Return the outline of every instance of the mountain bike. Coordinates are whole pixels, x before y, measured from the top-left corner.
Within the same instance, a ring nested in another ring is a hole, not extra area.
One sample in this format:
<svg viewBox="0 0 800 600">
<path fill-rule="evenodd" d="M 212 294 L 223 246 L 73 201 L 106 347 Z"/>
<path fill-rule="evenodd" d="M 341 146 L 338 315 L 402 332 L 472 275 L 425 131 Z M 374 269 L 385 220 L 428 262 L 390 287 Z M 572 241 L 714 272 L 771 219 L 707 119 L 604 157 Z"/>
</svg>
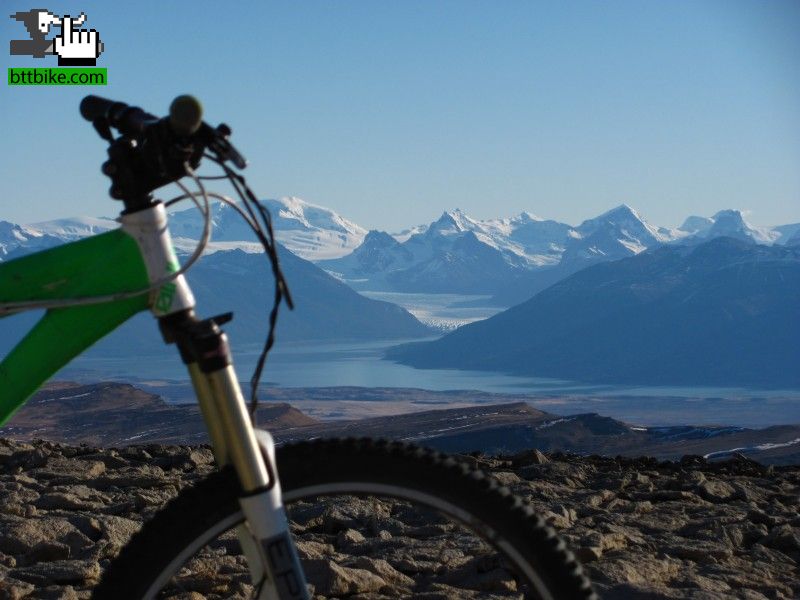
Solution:
<svg viewBox="0 0 800 600">
<path fill-rule="evenodd" d="M 148 310 L 154 315 L 165 343 L 176 345 L 194 388 L 219 470 L 195 486 L 184 490 L 143 526 L 108 567 L 94 593 L 95 598 L 226 597 L 238 596 L 286 600 L 343 592 L 326 588 L 324 579 L 309 587 L 303 567 L 316 566 L 307 548 L 302 562 L 295 539 L 318 533 L 325 518 L 313 511 L 350 510 L 347 527 L 400 528 L 399 546 L 420 542 L 429 554 L 416 576 L 431 581 L 445 572 L 444 563 L 463 566 L 475 562 L 477 574 L 494 573 L 491 584 L 505 594 L 480 597 L 596 598 L 577 560 L 531 507 L 484 473 L 452 457 L 404 443 L 362 439 L 304 441 L 276 447 L 269 433 L 254 426 L 253 418 L 261 372 L 272 344 L 280 305 L 293 305 L 280 265 L 270 217 L 239 173 L 247 163 L 230 141 L 231 129 L 224 124 L 213 128 L 202 120 L 202 106 L 190 96 L 176 97 L 166 118 L 158 118 L 137 107 L 88 95 L 81 103 L 80 112 L 110 146 L 101 171 L 111 178 L 110 196 L 123 203 L 118 229 L 0 263 L 0 317 L 30 309 L 45 309 L 45 315 L 0 363 L 0 423 L 4 423 L 43 382 L 76 356 L 138 312 Z M 250 383 L 250 410 L 242 392 L 222 325 L 232 318 L 230 314 L 200 319 L 184 273 L 199 259 L 211 236 L 210 203 L 213 199 L 229 203 L 248 224 L 263 247 L 276 280 L 266 340 Z M 193 201 L 205 219 L 202 240 L 181 266 L 171 241 L 166 207 L 183 200 Z M 206 190 L 204 180 L 228 179 L 239 201 Z M 417 583 L 407 577 L 404 584 L 378 591 L 378 597 L 414 595 Z M 166 203 L 156 199 L 152 192 L 174 182 L 183 193 Z M 195 172 L 204 158 L 220 166 L 222 175 L 204 176 Z M 487 581 L 478 579 L 463 586 L 463 597 L 475 597 Z M 468 557 L 451 543 L 467 540 L 465 531 L 470 532 Z M 422 506 L 421 518 L 406 516 L 416 506 Z M 192 191 L 180 180 L 190 177 L 197 189 Z M 389 544 L 389 532 L 380 531 L 379 538 Z M 350 533 L 356 547 L 362 538 Z M 379 552 L 393 551 L 385 544 Z"/>
</svg>

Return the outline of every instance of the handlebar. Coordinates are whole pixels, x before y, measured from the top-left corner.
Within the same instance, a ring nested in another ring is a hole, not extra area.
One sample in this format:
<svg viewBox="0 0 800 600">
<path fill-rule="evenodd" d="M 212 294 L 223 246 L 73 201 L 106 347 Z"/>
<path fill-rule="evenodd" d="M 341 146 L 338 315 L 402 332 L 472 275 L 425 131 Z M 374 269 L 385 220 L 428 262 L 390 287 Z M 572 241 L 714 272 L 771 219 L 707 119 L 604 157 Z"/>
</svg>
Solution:
<svg viewBox="0 0 800 600">
<path fill-rule="evenodd" d="M 138 107 L 92 95 L 84 97 L 80 105 L 80 113 L 87 120 L 93 122 L 100 120 L 106 120 L 110 126 L 116 128 L 122 135 L 141 135 L 146 128 L 158 122 L 158 118 Z M 202 125 L 202 106 L 196 98 L 188 95 L 184 95 L 176 97 L 170 107 L 170 112 L 168 120 L 170 127 L 176 135 L 184 137 L 194 134 Z"/>
<path fill-rule="evenodd" d="M 112 179 L 111 197 L 125 201 L 126 210 L 135 210 L 152 204 L 150 193 L 159 187 L 175 181 L 187 174 L 186 165 L 196 168 L 205 151 L 210 151 L 220 163 L 229 160 L 238 168 L 244 168 L 247 162 L 227 140 L 232 130 L 223 124 L 214 128 L 202 121 L 202 106 L 198 100 L 188 95 L 178 96 L 171 104 L 168 117 L 159 118 L 138 107 L 96 96 L 85 96 L 80 105 L 80 114 L 93 124 L 100 136 L 109 142 L 109 160 L 104 163 L 102 171 Z M 115 139 L 110 128 L 116 129 L 121 136 Z"/>
</svg>

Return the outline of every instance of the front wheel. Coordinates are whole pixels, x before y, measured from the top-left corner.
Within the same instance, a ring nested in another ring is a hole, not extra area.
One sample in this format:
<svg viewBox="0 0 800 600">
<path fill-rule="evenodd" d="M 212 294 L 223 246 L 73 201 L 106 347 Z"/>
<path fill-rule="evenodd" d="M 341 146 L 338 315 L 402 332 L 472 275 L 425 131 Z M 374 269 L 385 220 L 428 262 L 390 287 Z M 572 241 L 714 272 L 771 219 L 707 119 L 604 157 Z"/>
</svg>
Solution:
<svg viewBox="0 0 800 600">
<path fill-rule="evenodd" d="M 277 459 L 284 501 L 303 565 L 316 599 L 352 595 L 374 598 L 410 597 L 577 599 L 596 598 L 582 568 L 551 528 L 524 502 L 482 472 L 443 454 L 400 443 L 350 439 L 303 442 L 277 448 Z M 226 468 L 180 494 L 140 530 L 107 569 L 93 596 L 98 599 L 185 598 L 256 597 L 235 531 L 244 519 L 237 499 L 238 482 L 232 469 Z"/>
</svg>

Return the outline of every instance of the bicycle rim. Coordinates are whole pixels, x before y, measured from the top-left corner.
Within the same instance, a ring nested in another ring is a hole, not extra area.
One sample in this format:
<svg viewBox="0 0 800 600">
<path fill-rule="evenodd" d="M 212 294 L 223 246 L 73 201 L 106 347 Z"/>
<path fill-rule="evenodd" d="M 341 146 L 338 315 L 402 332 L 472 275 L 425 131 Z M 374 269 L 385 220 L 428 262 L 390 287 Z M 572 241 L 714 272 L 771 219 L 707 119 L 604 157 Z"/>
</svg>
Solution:
<svg viewBox="0 0 800 600">
<path fill-rule="evenodd" d="M 287 510 L 309 579 L 321 597 L 363 593 L 361 588 L 348 591 L 338 583 L 319 579 L 313 568 L 353 572 L 374 567 L 376 559 L 394 578 L 391 589 L 370 589 L 374 598 L 411 597 L 432 590 L 447 598 L 596 598 L 579 565 L 557 537 L 530 508 L 488 477 L 446 456 L 407 445 L 363 440 L 325 440 L 280 448 L 278 460 Z M 137 534 L 106 573 L 98 589 L 98 598 L 197 598 L 197 592 L 212 597 L 252 597 L 252 585 L 234 530 L 244 520 L 236 498 L 236 479 L 231 469 L 225 469 L 178 496 Z"/>
<path fill-rule="evenodd" d="M 532 597 L 548 600 L 554 600 L 546 585 L 536 571 L 514 547 L 496 533 L 493 528 L 462 509 L 435 496 L 414 490 L 381 484 L 354 481 L 335 484 L 314 485 L 284 493 L 284 502 L 291 512 L 291 504 L 296 501 L 335 496 L 350 496 L 389 498 L 409 501 L 437 511 L 446 517 L 452 518 L 501 552 L 530 583 L 536 591 Z M 222 534 L 231 530 L 244 522 L 244 514 L 239 510 L 215 524 L 195 540 L 170 562 L 148 591 L 147 598 L 157 598 L 160 591 L 167 586 L 177 571 L 202 549 Z"/>
</svg>

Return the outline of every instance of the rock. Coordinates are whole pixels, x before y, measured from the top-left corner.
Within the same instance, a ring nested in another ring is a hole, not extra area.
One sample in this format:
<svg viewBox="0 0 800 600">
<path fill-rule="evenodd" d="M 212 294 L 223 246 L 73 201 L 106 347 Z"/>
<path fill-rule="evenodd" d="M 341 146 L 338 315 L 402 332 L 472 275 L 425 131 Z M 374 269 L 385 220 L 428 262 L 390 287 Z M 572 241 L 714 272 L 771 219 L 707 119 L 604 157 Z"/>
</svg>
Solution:
<svg viewBox="0 0 800 600">
<path fill-rule="evenodd" d="M 59 456 L 50 456 L 45 466 L 35 472 L 38 478 L 50 479 L 53 485 L 61 483 L 76 483 L 100 476 L 106 471 L 106 465 L 100 461 L 85 460 L 87 461 L 69 459 Z"/>
<path fill-rule="evenodd" d="M 355 544 L 363 543 L 366 539 L 360 532 L 354 529 L 345 529 L 347 530 L 340 531 L 337 537 L 337 546 L 342 547 L 346 547 Z"/>
<path fill-rule="evenodd" d="M 592 507 L 597 507 L 605 503 L 614 498 L 615 498 L 615 494 L 610 490 L 602 490 L 600 493 L 592 494 L 584 499 L 583 502 L 586 505 Z"/>
<path fill-rule="evenodd" d="M 45 494 L 39 498 L 35 505 L 38 509 L 51 510 L 76 510 L 95 511 L 100 510 L 104 505 L 100 502 L 95 502 L 81 497 L 73 492 L 54 492 Z"/>
<path fill-rule="evenodd" d="M 45 541 L 36 545 L 25 557 L 26 562 L 33 563 L 60 560 L 70 558 L 71 552 L 71 548 L 66 544 L 54 541 Z"/>
<path fill-rule="evenodd" d="M 429 576 L 438 572 L 441 568 L 441 562 L 432 560 L 422 560 L 406 555 L 395 558 L 387 559 L 392 566 L 403 573 L 413 576 Z"/>
<path fill-rule="evenodd" d="M 684 475 L 683 479 L 689 489 L 695 488 L 706 481 L 707 481 L 705 474 L 701 471 L 690 471 Z"/>
<path fill-rule="evenodd" d="M 308 559 L 301 562 L 309 582 L 319 589 L 325 590 L 326 594 L 334 596 L 370 593 L 377 592 L 388 584 L 381 577 L 365 569 L 339 566 L 330 559 Z"/>
<path fill-rule="evenodd" d="M 657 490 L 652 492 L 637 495 L 638 499 L 651 501 L 651 503 L 668 502 L 702 503 L 703 501 L 698 495 L 692 492 L 681 490 Z"/>
<path fill-rule="evenodd" d="M 533 449 L 525 458 L 526 461 L 528 461 L 528 464 L 545 464 L 551 462 L 542 452 L 537 449 Z"/>
<path fill-rule="evenodd" d="M 628 500 L 618 497 L 616 497 L 608 503 L 605 507 L 607 511 L 621 513 L 632 512 L 632 503 Z"/>
<path fill-rule="evenodd" d="M 548 511 L 542 515 L 546 522 L 551 526 L 559 530 L 569 528 L 572 523 L 568 515 L 561 514 L 552 512 L 553 511 Z"/>
<path fill-rule="evenodd" d="M 0 565 L 11 568 L 17 566 L 17 562 L 15 557 L 0 552 Z"/>
<path fill-rule="evenodd" d="M 120 456 L 129 461 L 134 461 L 147 462 L 152 460 L 153 456 L 144 448 L 140 446 L 128 446 L 119 450 L 119 456 Z"/>
<path fill-rule="evenodd" d="M 766 546 L 771 547 L 786 552 L 796 552 L 800 551 L 800 530 L 789 525 L 785 524 L 773 528 L 762 542 Z"/>
<path fill-rule="evenodd" d="M 92 540 L 84 535 L 65 519 L 48 517 L 40 519 L 33 519 L 0 526 L 0 552 L 15 555 L 28 554 L 40 543 L 55 541 L 62 543 L 70 547 L 72 553 L 79 553 L 82 549 L 92 545 Z"/>
<path fill-rule="evenodd" d="M 111 515 L 98 516 L 96 520 L 100 531 L 100 539 L 103 543 L 103 550 L 100 556 L 115 556 L 119 551 L 141 527 L 141 523 L 137 521 L 123 517 Z"/>
<path fill-rule="evenodd" d="M 87 485 L 100 489 L 107 489 L 110 487 L 129 488 L 127 487 L 144 488 L 162 486 L 175 483 L 175 479 L 167 476 L 162 468 L 154 465 L 140 465 L 135 467 L 128 467 L 120 469 L 110 476 L 105 476 L 87 480 Z"/>
<path fill-rule="evenodd" d="M 595 546 L 580 546 L 576 551 L 576 555 L 582 563 L 586 563 L 593 562 L 599 560 L 602 556 L 602 548 Z"/>
<path fill-rule="evenodd" d="M 538 449 L 533 449 L 528 451 L 520 453 L 512 457 L 511 463 L 515 469 L 533 464 L 544 464 L 550 462 L 548 458 Z"/>
<path fill-rule="evenodd" d="M 58 560 L 49 562 L 38 563 L 28 567 L 14 569 L 9 573 L 12 577 L 38 585 L 57 584 L 79 584 L 94 583 L 99 580 L 100 568 L 97 562 L 93 561 L 71 560 Z"/>
<path fill-rule="evenodd" d="M 41 467 L 47 464 L 49 453 L 42 447 L 37 448 L 30 446 L 18 451 L 9 456 L 5 462 L 4 467 L 10 471 L 14 469 L 21 469 L 28 470 Z"/>
<path fill-rule="evenodd" d="M 377 575 L 387 583 L 395 587 L 406 588 L 412 588 L 415 584 L 414 580 L 393 567 L 384 559 L 361 556 L 353 562 L 352 566 L 369 571 Z"/>
<path fill-rule="evenodd" d="M 3 491 L 3 501 L 0 505 L 0 512 L 18 516 L 27 516 L 29 506 L 39 498 L 39 493 L 33 490 L 24 488 L 17 490 Z"/>
<path fill-rule="evenodd" d="M 647 589 L 663 589 L 667 583 L 680 574 L 685 568 L 682 561 L 668 556 L 641 555 L 638 560 L 633 560 L 620 556 L 610 557 L 600 562 L 592 564 L 590 572 L 594 580 L 615 585 L 626 584 L 632 584 Z M 637 597 L 634 595 L 626 596 L 615 595 L 616 598 Z"/>
<path fill-rule="evenodd" d="M 188 459 L 190 463 L 197 467 L 197 466 L 212 465 L 215 461 L 213 453 L 210 448 L 200 448 L 192 450 L 189 454 Z"/>
<path fill-rule="evenodd" d="M 626 535 L 620 532 L 608 533 L 602 533 L 598 531 L 592 531 L 580 540 L 581 546 L 591 548 L 597 548 L 600 553 L 622 549 L 628 546 L 629 541 Z"/>
<path fill-rule="evenodd" d="M 686 540 L 681 544 L 666 547 L 664 551 L 667 555 L 690 560 L 694 562 L 702 563 L 727 559 L 732 557 L 733 554 L 732 549 L 708 542 L 694 540 L 690 541 Z"/>
<path fill-rule="evenodd" d="M 61 586 L 55 585 L 51 585 L 37 591 L 37 598 L 41 600 L 78 600 L 82 598 L 83 594 L 79 595 L 71 585 Z"/>
<path fill-rule="evenodd" d="M 115 450 L 109 450 L 104 452 L 95 452 L 80 456 L 80 460 L 99 461 L 103 463 L 107 467 L 105 468 L 116 469 L 130 465 L 130 462 L 119 456 L 119 453 Z"/>
<path fill-rule="evenodd" d="M 327 506 L 320 518 L 320 527 L 327 533 L 336 533 L 345 529 L 356 529 L 373 533 L 378 531 L 382 522 L 389 520 L 390 510 L 386 504 L 377 500 L 351 498 L 347 505 L 331 505 Z"/>
<path fill-rule="evenodd" d="M 22 600 L 22 599 L 30 596 L 35 590 L 35 586 L 28 582 L 19 580 L 9 576 L 3 576 L 0 580 L 0 600 Z"/>
<path fill-rule="evenodd" d="M 330 544 L 323 543 L 312 540 L 296 540 L 296 546 L 300 559 L 319 559 L 325 557 L 331 557 L 334 553 L 334 547 Z"/>
<path fill-rule="evenodd" d="M 521 478 L 516 473 L 508 471 L 498 471 L 491 474 L 496 479 L 497 479 L 499 483 L 506 486 L 510 486 L 521 482 Z"/>
<path fill-rule="evenodd" d="M 735 489 L 729 484 L 723 481 L 704 481 L 697 486 L 696 490 L 701 497 L 711 502 L 718 503 L 726 502 L 732 499 L 735 494 Z"/>
<path fill-rule="evenodd" d="M 654 508 L 653 504 L 649 501 L 639 501 L 631 504 L 629 508 L 629 512 L 640 514 L 652 512 Z"/>
<path fill-rule="evenodd" d="M 752 509 L 747 512 L 746 517 L 750 522 L 758 524 L 763 524 L 767 526 L 771 527 L 776 525 L 778 521 L 774 516 L 766 514 L 764 511 L 757 509 Z"/>
<path fill-rule="evenodd" d="M 589 570 L 604 598 L 611 600 L 657 598 L 711 600 L 733 598 L 800 598 L 797 567 L 800 562 L 798 500 L 800 496 L 800 467 L 783 466 L 770 471 L 750 460 L 706 461 L 694 457 L 675 464 L 640 458 L 536 454 L 533 450 L 508 460 L 476 455 L 471 462 L 532 503 L 538 514 L 550 518 Z M 103 568 L 137 529 L 169 499 L 212 469 L 211 454 L 207 447 L 152 445 L 111 450 L 39 442 L 20 444 L 0 439 L 0 600 L 11 597 L 89 599 L 97 568 Z M 403 597 L 471 600 L 519 597 L 516 585 L 497 560 L 434 514 L 410 510 L 406 503 L 386 499 L 329 497 L 293 503 L 290 518 L 300 557 L 313 574 L 315 598 L 346 597 L 369 600 Z M 214 576 L 210 556 L 199 561 L 209 567 L 181 578 L 186 592 L 177 597 L 186 600 L 211 596 L 224 588 L 224 595 L 251 596 L 247 571 L 236 536 L 227 536 L 214 544 L 221 567 Z"/>
</svg>

